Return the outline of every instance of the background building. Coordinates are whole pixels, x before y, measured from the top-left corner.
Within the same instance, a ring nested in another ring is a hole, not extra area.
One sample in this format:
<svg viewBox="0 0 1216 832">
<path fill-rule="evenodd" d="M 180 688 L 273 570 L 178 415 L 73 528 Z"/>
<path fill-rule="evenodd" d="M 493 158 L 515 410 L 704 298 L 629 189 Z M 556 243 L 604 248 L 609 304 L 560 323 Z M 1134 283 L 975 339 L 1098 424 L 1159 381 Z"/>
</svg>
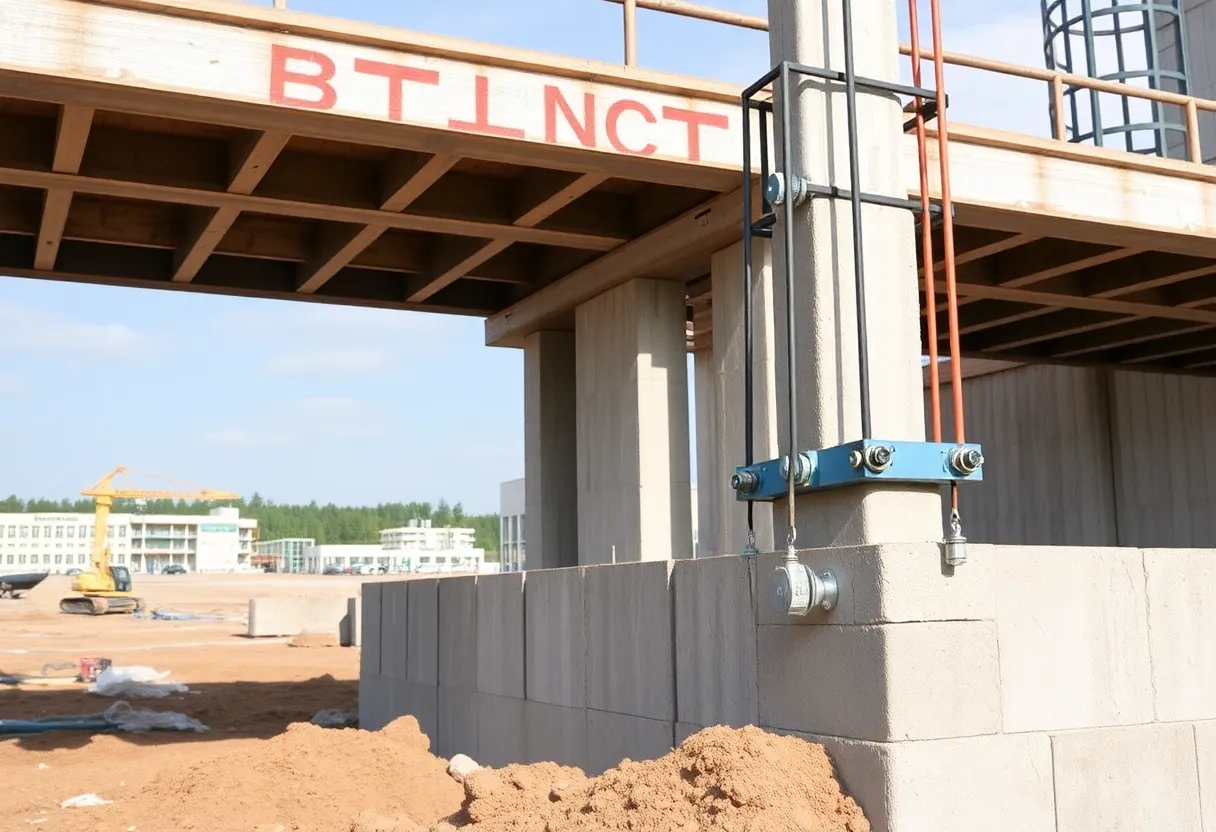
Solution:
<svg viewBox="0 0 1216 832">
<path fill-rule="evenodd" d="M 525 480 L 521 478 L 500 483 L 500 570 L 505 571 L 520 571 L 524 569 L 526 550 L 525 525 Z"/>
<path fill-rule="evenodd" d="M 381 544 L 384 549 L 392 551 L 399 550 L 426 549 L 432 550 L 473 548 L 475 541 L 475 530 L 471 528 L 445 527 L 434 527 L 431 520 L 412 520 L 405 526 L 380 531 Z"/>
<path fill-rule="evenodd" d="M 274 572 L 304 572 L 305 551 L 316 546 L 316 541 L 312 538 L 282 538 L 273 540 L 258 542 L 255 547 L 256 552 L 252 560 L 253 565 L 262 568 L 270 566 Z"/>
<path fill-rule="evenodd" d="M 170 564 L 178 564 L 190 571 L 230 571 L 249 567 L 254 550 L 257 519 L 241 517 L 237 508 L 216 508 L 206 515 L 148 515 L 124 513 L 110 514 L 107 535 L 115 564 L 129 567 L 133 572 L 155 572 Z M 33 570 L 61 573 L 73 568 L 88 568 L 95 516 L 91 513 L 0 513 L 0 567 L 5 571 Z"/>
<path fill-rule="evenodd" d="M 521 571 L 525 569 L 526 559 L 526 516 L 525 477 L 500 483 L 500 571 Z M 694 483 L 690 489 L 692 557 L 699 557 L 698 512 L 698 498 L 697 487 Z"/>
</svg>

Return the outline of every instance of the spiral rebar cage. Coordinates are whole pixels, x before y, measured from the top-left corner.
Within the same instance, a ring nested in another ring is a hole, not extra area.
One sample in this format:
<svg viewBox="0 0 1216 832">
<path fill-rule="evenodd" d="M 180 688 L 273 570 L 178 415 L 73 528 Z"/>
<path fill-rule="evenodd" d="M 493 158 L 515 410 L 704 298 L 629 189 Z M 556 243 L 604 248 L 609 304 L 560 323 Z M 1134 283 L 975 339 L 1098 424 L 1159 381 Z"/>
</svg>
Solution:
<svg viewBox="0 0 1216 832">
<path fill-rule="evenodd" d="M 1182 94 L 1189 94 L 1184 18 L 1180 0 L 1041 0 L 1046 64 L 1050 70 Z M 1068 140 L 1163 156 L 1175 155 L 1185 146 L 1186 124 L 1180 107 L 1067 85 L 1064 90 L 1065 123 Z M 1049 96 L 1052 123 L 1055 123 L 1055 99 Z"/>
</svg>

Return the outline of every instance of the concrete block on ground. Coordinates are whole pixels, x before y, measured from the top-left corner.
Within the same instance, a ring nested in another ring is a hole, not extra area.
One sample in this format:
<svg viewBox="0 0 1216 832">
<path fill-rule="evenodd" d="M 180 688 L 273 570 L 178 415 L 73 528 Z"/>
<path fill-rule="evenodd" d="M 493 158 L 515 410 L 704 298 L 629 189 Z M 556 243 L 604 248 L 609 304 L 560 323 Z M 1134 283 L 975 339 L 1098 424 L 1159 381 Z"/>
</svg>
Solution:
<svg viewBox="0 0 1216 832">
<path fill-rule="evenodd" d="M 381 674 L 390 678 L 402 680 L 407 679 L 407 609 L 408 581 L 382 583 L 381 618 Z"/>
<path fill-rule="evenodd" d="M 672 573 L 675 619 L 675 655 L 677 686 L 677 716 L 680 721 L 706 726 L 723 724 L 737 727 L 758 722 L 757 692 L 756 625 L 753 586 L 754 559 L 727 556 L 676 562 Z"/>
<path fill-rule="evenodd" d="M 675 706 L 672 611 L 669 560 L 587 567 L 585 575 L 587 658 L 587 708 L 674 722 Z"/>
<path fill-rule="evenodd" d="M 358 714 L 360 728 L 367 730 L 378 730 L 391 720 L 392 701 L 391 680 L 376 674 L 361 673 L 358 688 Z"/>
<path fill-rule="evenodd" d="M 482 693 L 523 699 L 525 695 L 524 640 L 524 572 L 479 576 L 476 582 L 476 690 Z M 493 764 L 478 760 L 487 766 Z"/>
<path fill-rule="evenodd" d="M 874 832 L 896 832 L 926 830 L 938 832 L 1056 832 L 1051 743 L 1047 734 L 1005 735 L 893 743 L 872 743 L 783 731 L 824 746 L 844 790 L 860 804 Z"/>
<path fill-rule="evenodd" d="M 484 766 L 502 767 L 509 764 L 526 762 L 526 735 L 525 700 L 511 697 L 478 693 L 477 743 L 478 753 L 477 762 Z"/>
<path fill-rule="evenodd" d="M 996 616 L 993 573 L 998 547 L 969 545 L 969 562 L 953 570 L 944 565 L 941 546 L 937 543 L 892 543 L 882 545 L 803 550 L 797 554 L 801 562 L 817 570 L 831 569 L 837 576 L 841 589 L 838 605 L 831 611 L 815 611 L 804 617 L 781 615 L 767 602 L 769 580 L 785 554 L 766 554 L 759 558 L 757 588 L 759 623 L 767 624 L 809 625 L 822 624 L 872 624 L 928 621 L 993 620 Z"/>
<path fill-rule="evenodd" d="M 477 613 L 476 576 L 439 579 L 439 683 L 441 687 L 475 692 L 477 683 Z"/>
<path fill-rule="evenodd" d="M 584 609 L 584 585 L 585 571 L 582 567 L 528 572 L 524 588 L 525 610 L 525 628 L 526 698 L 531 701 L 582 709 L 586 703 L 586 647 Z"/>
<path fill-rule="evenodd" d="M 1202 818 L 1204 819 L 1203 832 L 1216 832 L 1216 719 L 1194 724 Z"/>
<path fill-rule="evenodd" d="M 467 690 L 447 688 L 440 686 L 438 690 L 438 717 L 437 738 L 431 748 L 436 755 L 449 759 L 456 754 L 463 753 L 480 762 L 478 740 L 479 694 Z"/>
<path fill-rule="evenodd" d="M 616 766 L 624 759 L 638 761 L 660 758 L 673 748 L 674 725 L 671 721 L 650 719 L 592 710 L 587 710 L 588 775 L 597 775 Z"/>
<path fill-rule="evenodd" d="M 349 628 L 350 646 L 362 648 L 362 598 L 358 596 L 348 599 L 348 608 L 347 617 Z"/>
<path fill-rule="evenodd" d="M 934 739 L 993 734 L 1000 730 L 1000 684 L 995 626 L 993 622 L 959 621 L 844 627 L 826 625 L 811 627 L 759 626 L 759 716 L 762 727 L 882 742 L 915 739 Z"/>
<path fill-rule="evenodd" d="M 363 585 L 361 595 L 362 619 L 362 642 L 360 646 L 360 677 L 367 674 L 380 675 L 382 585 L 377 583 L 368 583 Z"/>
<path fill-rule="evenodd" d="M 407 678 L 410 682 L 437 685 L 439 680 L 438 668 L 439 635 L 438 578 L 407 581 L 407 626 L 405 636 L 407 643 L 406 656 Z"/>
<path fill-rule="evenodd" d="M 248 627 L 247 636 L 252 637 L 293 636 L 305 632 L 331 633 L 338 637 L 342 644 L 349 644 L 350 637 L 347 617 L 349 606 L 348 597 L 332 595 L 328 596 L 287 596 L 251 598 L 249 602 Z"/>
<path fill-rule="evenodd" d="M 389 721 L 406 714 L 414 716 L 423 732 L 429 738 L 431 751 L 435 751 L 438 734 L 438 686 L 399 680 L 392 680 L 393 715 Z"/>
<path fill-rule="evenodd" d="M 1052 736 L 1058 829 L 1073 832 L 1140 832 L 1147 829 L 1175 832 L 1201 832 L 1200 801 L 1194 727 L 1186 723 L 1156 724 L 1062 732 Z"/>
<path fill-rule="evenodd" d="M 549 761 L 586 770 L 588 761 L 587 711 L 582 708 L 567 707 L 532 701 L 526 701 L 524 710 L 525 736 L 524 760 L 529 763 Z"/>
<path fill-rule="evenodd" d="M 1216 642 L 1216 604 L 1212 601 L 1216 580 L 1216 559 L 1211 550 L 1179 549 L 1145 549 L 1143 553 L 1146 579 L 1149 644 L 1156 719 L 1162 722 L 1207 719 L 1216 719 Z"/>
<path fill-rule="evenodd" d="M 1153 700 L 1143 560 L 1141 552 L 1133 549 L 999 546 L 996 567 L 997 625 L 1000 653 L 1003 729 L 1008 732 L 1081 728 L 1146 723 L 1153 721 Z"/>
</svg>

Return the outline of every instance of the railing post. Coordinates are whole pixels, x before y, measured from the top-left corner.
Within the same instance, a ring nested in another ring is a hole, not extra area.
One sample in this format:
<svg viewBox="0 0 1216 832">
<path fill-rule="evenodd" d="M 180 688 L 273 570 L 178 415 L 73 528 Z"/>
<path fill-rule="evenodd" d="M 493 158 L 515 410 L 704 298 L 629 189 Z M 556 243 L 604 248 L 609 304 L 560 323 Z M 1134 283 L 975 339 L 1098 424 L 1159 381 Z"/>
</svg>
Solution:
<svg viewBox="0 0 1216 832">
<path fill-rule="evenodd" d="M 1056 73 L 1051 80 L 1051 85 L 1053 105 L 1054 137 L 1060 141 L 1067 141 L 1067 135 L 1064 111 L 1064 88 L 1062 76 Z"/>
<path fill-rule="evenodd" d="M 1189 99 L 1185 106 L 1186 132 L 1189 161 L 1199 164 L 1203 163 L 1197 104 L 1194 99 Z"/>
<path fill-rule="evenodd" d="M 636 5 L 636 0 L 624 0 L 623 6 L 624 22 L 624 35 L 625 65 L 630 66 L 637 66 L 637 33 L 636 26 L 637 22 Z"/>
</svg>

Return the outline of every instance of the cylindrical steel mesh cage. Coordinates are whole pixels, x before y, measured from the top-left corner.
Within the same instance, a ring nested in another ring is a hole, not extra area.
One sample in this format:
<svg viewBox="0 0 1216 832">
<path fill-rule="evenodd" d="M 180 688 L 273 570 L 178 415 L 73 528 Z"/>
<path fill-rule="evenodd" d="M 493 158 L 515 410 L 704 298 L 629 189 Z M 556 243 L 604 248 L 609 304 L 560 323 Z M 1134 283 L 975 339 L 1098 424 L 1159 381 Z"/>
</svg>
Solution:
<svg viewBox="0 0 1216 832">
<path fill-rule="evenodd" d="M 1182 0 L 1041 0 L 1046 64 L 1051 70 L 1182 94 L 1189 94 Z M 1163 156 L 1180 156 L 1186 143 L 1185 115 L 1180 107 L 1067 85 L 1064 90 L 1064 120 L 1068 140 Z M 1048 99 L 1053 123 L 1055 118 L 1055 100 Z"/>
</svg>

